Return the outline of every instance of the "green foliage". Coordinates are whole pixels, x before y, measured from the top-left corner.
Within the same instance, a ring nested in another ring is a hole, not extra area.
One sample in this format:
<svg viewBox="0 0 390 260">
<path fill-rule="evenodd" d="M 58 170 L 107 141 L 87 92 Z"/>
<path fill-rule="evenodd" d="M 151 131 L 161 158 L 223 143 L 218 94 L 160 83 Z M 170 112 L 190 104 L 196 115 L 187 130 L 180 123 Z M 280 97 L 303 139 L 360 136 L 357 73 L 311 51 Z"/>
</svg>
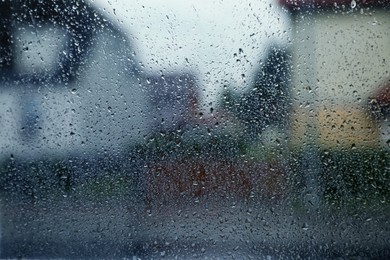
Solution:
<svg viewBox="0 0 390 260">
<path fill-rule="evenodd" d="M 343 204 L 349 201 L 359 201 L 362 203 L 369 201 L 376 201 L 382 203 L 390 201 L 390 156 L 387 150 L 381 150 L 373 149 L 371 150 L 362 150 L 344 151 L 326 150 L 318 151 L 320 160 L 319 169 L 320 175 L 318 179 L 321 189 L 321 195 L 325 200 L 329 204 L 339 203 Z M 303 164 L 305 153 L 302 151 L 294 151 L 291 155 L 290 163 L 291 175 L 294 182 L 294 190 L 298 192 L 305 189 L 305 170 Z"/>
</svg>

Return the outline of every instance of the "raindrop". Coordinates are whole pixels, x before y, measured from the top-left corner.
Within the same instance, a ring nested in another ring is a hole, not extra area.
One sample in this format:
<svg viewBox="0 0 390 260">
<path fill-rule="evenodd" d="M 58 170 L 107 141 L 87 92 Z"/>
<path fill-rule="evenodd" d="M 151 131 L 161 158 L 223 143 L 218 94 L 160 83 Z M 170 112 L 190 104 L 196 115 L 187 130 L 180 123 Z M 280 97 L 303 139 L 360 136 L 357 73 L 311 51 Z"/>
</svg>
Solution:
<svg viewBox="0 0 390 260">
<path fill-rule="evenodd" d="M 309 229 L 308 224 L 306 223 L 304 223 L 302 227 L 303 230 L 306 231 Z"/>
<path fill-rule="evenodd" d="M 351 2 L 351 7 L 352 9 L 356 7 L 356 2 L 357 1 L 353 0 Z"/>
</svg>

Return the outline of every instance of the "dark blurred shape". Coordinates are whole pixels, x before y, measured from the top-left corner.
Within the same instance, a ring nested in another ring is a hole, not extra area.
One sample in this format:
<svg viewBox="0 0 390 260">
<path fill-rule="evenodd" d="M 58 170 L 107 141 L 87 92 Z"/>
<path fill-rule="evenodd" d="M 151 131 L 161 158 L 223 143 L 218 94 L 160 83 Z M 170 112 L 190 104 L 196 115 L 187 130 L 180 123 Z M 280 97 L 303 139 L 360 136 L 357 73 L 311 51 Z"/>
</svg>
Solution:
<svg viewBox="0 0 390 260">
<path fill-rule="evenodd" d="M 93 8 L 83 1 L 41 1 L 37 0 L 21 1 L 11 1 L 7 0 L 0 3 L 0 24 L 1 28 L 0 35 L 0 68 L 4 79 L 28 81 L 31 83 L 38 83 L 43 81 L 50 82 L 68 81 L 74 79 L 80 66 L 85 58 L 87 51 L 91 44 L 91 37 L 98 24 L 95 22 L 104 20 L 93 9 Z M 27 75 L 23 72 L 19 72 L 13 71 L 16 61 L 14 59 L 16 50 L 13 44 L 18 40 L 14 38 L 13 34 L 21 24 L 28 24 L 37 28 L 49 24 L 56 25 L 66 29 L 67 42 L 64 49 L 60 53 L 60 66 L 52 73 L 48 75 L 37 74 Z"/>
<path fill-rule="evenodd" d="M 0 2 L 0 70 L 1 76 L 2 76 L 4 71 L 9 69 L 12 65 L 12 60 L 11 37 L 10 31 L 11 23 L 11 14 L 10 10 L 11 6 L 11 2 L 5 1 L 7 2 Z"/>
<path fill-rule="evenodd" d="M 310 1 L 304 0 L 279 0 L 279 4 L 285 7 L 294 13 L 298 11 L 307 10 L 317 10 L 330 9 L 351 8 L 353 4 L 351 0 L 308 0 Z M 363 0 L 361 1 L 355 0 L 355 8 L 370 7 L 375 7 L 390 8 L 390 0 Z"/>
<path fill-rule="evenodd" d="M 198 97 L 196 80 L 195 76 L 188 73 L 177 74 L 161 75 L 160 76 L 152 75 L 148 76 L 146 80 L 147 85 L 150 90 L 150 97 L 155 116 L 153 126 L 152 126 L 154 130 L 162 132 L 171 132 L 179 129 L 184 130 L 189 128 L 194 122 L 194 118 L 197 108 Z"/>
<path fill-rule="evenodd" d="M 289 56 L 287 50 L 278 46 L 274 46 L 269 49 L 267 57 L 263 65 L 255 77 L 254 85 L 250 87 L 248 91 L 242 96 L 238 98 L 234 97 L 228 97 L 229 103 L 233 104 L 232 109 L 239 119 L 241 119 L 245 126 L 246 133 L 255 138 L 269 125 L 274 124 L 282 126 L 286 123 L 288 118 L 289 104 Z"/>
<path fill-rule="evenodd" d="M 390 116 L 390 79 L 388 79 L 385 84 L 382 85 L 374 94 L 370 101 L 371 107 L 377 117 L 386 117 Z"/>
<path fill-rule="evenodd" d="M 370 98 L 369 102 L 369 106 L 374 116 L 377 120 L 379 128 L 381 133 L 381 137 L 386 148 L 390 147 L 390 127 L 389 123 L 390 115 L 390 79 L 387 79 L 374 93 L 372 97 Z"/>
</svg>

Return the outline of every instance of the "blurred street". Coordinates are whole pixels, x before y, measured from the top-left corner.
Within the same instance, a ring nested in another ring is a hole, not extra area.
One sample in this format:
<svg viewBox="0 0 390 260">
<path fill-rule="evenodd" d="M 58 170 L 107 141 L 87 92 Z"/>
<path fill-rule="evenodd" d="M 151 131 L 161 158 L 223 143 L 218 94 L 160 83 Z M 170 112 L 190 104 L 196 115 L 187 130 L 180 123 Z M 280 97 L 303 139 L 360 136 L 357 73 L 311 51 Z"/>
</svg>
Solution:
<svg viewBox="0 0 390 260">
<path fill-rule="evenodd" d="M 135 256 L 143 259 L 158 258 L 207 258 L 262 259 L 296 258 L 301 257 L 330 258 L 345 257 L 380 258 L 384 259 L 390 255 L 389 243 L 390 239 L 389 210 L 367 205 L 366 208 L 342 210 L 320 208 L 317 213 L 280 205 L 260 205 L 254 202 L 240 203 L 229 201 L 196 200 L 183 205 L 168 205 L 155 210 L 146 209 L 144 205 L 126 202 L 123 198 L 104 201 L 87 201 L 64 198 L 54 204 L 42 201 L 33 204 L 27 201 L 3 200 L 1 209 L 2 219 L 1 257 L 46 258 L 64 258 L 96 257 L 131 258 Z"/>
</svg>

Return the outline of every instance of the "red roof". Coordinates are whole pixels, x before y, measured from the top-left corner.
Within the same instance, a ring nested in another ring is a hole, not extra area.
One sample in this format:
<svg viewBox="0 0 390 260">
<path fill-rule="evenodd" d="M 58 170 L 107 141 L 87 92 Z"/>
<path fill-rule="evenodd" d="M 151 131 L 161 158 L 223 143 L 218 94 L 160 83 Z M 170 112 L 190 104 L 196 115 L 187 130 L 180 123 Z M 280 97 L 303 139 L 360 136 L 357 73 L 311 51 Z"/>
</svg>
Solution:
<svg viewBox="0 0 390 260">
<path fill-rule="evenodd" d="M 319 9 L 324 9 L 335 8 L 344 6 L 350 8 L 353 1 L 354 1 L 357 7 L 371 7 L 390 8 L 390 0 L 282 0 L 278 0 L 279 4 L 285 7 L 291 11 L 298 11 L 302 9 L 310 8 Z"/>
</svg>

